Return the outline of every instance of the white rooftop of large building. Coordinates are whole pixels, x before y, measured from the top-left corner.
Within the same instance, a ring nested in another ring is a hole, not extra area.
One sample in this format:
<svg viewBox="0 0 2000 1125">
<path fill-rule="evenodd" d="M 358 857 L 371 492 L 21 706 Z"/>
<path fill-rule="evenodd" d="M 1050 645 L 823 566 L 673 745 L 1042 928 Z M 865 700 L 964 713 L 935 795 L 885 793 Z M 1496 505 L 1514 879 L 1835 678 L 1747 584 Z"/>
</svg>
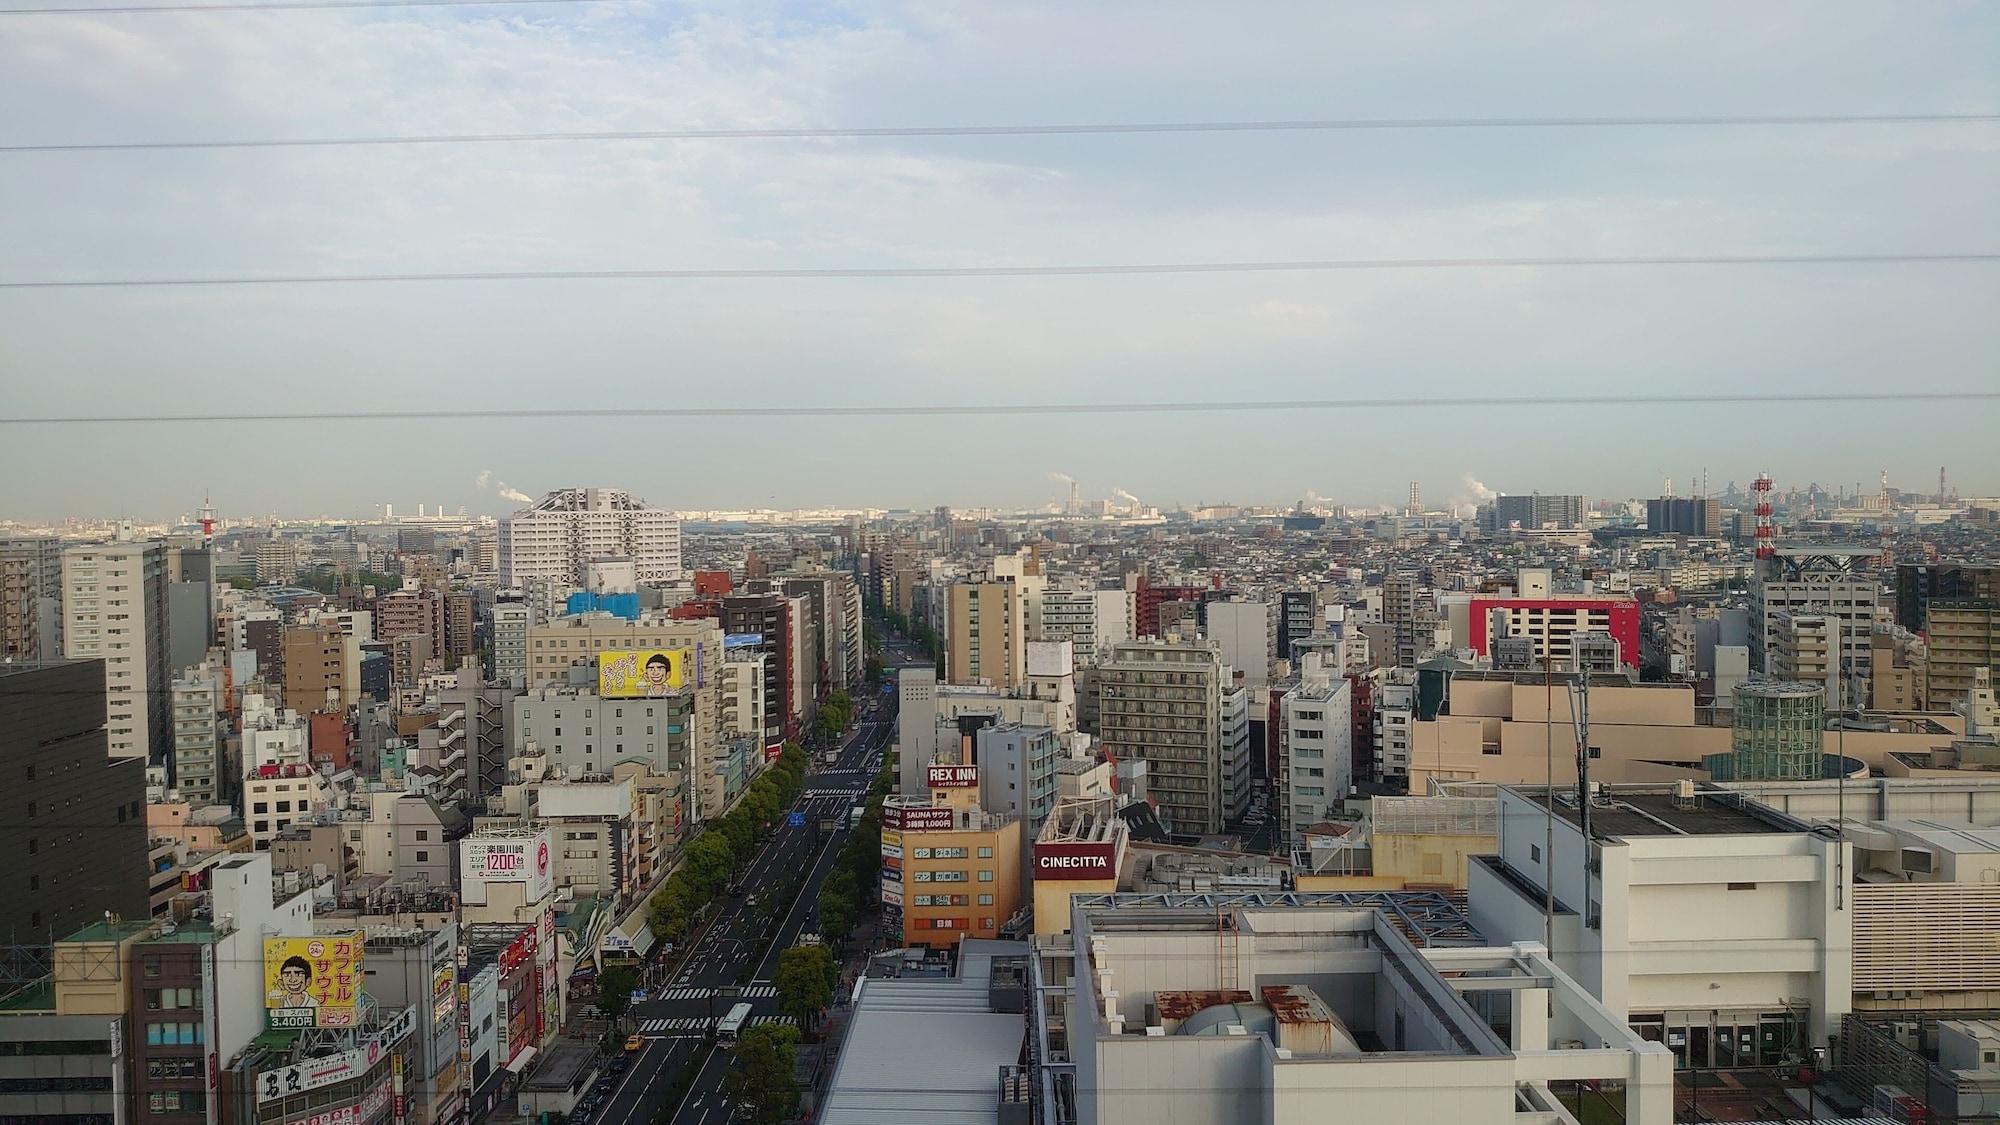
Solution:
<svg viewBox="0 0 2000 1125">
<path fill-rule="evenodd" d="M 991 1012 L 989 989 L 993 957 L 1029 954 L 1026 943 L 968 939 L 961 944 L 958 975 L 950 978 L 866 979 L 820 1115 L 822 1125 L 989 1125 L 998 1121 L 1000 1067 L 1018 1061 L 1026 1030 L 1024 1015 Z"/>
</svg>

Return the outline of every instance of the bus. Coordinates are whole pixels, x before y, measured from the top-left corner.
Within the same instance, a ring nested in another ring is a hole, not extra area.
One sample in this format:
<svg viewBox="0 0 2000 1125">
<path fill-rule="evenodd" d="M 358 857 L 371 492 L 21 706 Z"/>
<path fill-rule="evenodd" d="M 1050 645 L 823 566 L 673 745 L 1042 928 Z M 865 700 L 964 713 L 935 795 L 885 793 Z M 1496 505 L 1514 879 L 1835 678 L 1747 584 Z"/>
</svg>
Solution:
<svg viewBox="0 0 2000 1125">
<path fill-rule="evenodd" d="M 866 805 L 854 805 L 850 810 L 848 821 L 848 828 L 853 829 L 859 827 L 866 813 Z"/>
<path fill-rule="evenodd" d="M 719 1045 L 726 1047 L 734 1045 L 738 1040 L 742 1030 L 749 1020 L 752 1010 L 751 1003 L 744 1002 L 735 1004 L 726 1015 L 719 1020 L 716 1029 L 716 1038 Z"/>
</svg>

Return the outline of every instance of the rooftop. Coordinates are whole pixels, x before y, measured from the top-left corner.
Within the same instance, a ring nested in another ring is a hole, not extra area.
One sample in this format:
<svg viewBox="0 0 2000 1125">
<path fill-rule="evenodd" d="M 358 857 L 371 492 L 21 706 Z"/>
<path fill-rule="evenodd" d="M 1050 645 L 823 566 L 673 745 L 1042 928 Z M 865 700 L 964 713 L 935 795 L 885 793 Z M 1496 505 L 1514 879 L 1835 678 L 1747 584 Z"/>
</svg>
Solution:
<svg viewBox="0 0 2000 1125">
<path fill-rule="evenodd" d="M 1588 811 L 1593 836 L 1618 837 L 1778 834 L 1808 832 L 1808 826 L 1740 795 L 1725 791 L 1698 788 L 1690 795 L 1678 795 L 1672 786 L 1603 786 Z M 1556 815 L 1573 826 L 1581 828 L 1582 812 L 1574 788 L 1556 787 L 1553 805 Z M 1514 791 L 1536 805 L 1546 804 L 1544 787 L 1512 787 Z"/>
<path fill-rule="evenodd" d="M 1026 956 L 1030 949 L 1023 943 L 969 939 L 961 944 L 958 975 L 946 979 L 866 979 L 818 1120 L 827 1125 L 988 1125 L 999 1120 L 1000 1070 L 1021 1058 L 1027 1022 L 1021 1013 L 993 1013 L 988 991 L 995 956 Z"/>
<path fill-rule="evenodd" d="M 155 923 L 150 919 L 140 921 L 115 920 L 94 922 L 61 940 L 68 942 L 120 942 L 136 936 L 152 928 Z"/>
</svg>

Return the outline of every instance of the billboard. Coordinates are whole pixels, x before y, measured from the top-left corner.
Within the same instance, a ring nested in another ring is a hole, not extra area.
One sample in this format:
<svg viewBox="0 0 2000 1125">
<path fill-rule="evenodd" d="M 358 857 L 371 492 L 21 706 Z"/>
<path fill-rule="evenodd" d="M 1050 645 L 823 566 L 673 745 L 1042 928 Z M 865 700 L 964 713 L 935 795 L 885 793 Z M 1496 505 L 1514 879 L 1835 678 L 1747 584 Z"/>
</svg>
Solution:
<svg viewBox="0 0 2000 1125">
<path fill-rule="evenodd" d="M 927 768 L 927 783 L 930 788 L 976 787 L 979 783 L 979 771 L 977 765 L 932 765 Z"/>
<path fill-rule="evenodd" d="M 1116 850 L 1113 842 L 1053 842 L 1035 844 L 1033 876 L 1036 880 L 1099 880 L 1116 878 Z"/>
<path fill-rule="evenodd" d="M 915 807 L 894 807 L 888 810 L 891 815 L 890 820 L 898 831 L 906 833 L 919 832 L 952 831 L 956 825 L 956 814 L 954 809 L 944 806 L 919 806 Z"/>
<path fill-rule="evenodd" d="M 690 654 L 687 649 L 649 650 L 617 650 L 600 652 L 597 657 L 598 693 L 601 698 L 662 698 L 676 693 L 685 684 Z"/>
<path fill-rule="evenodd" d="M 337 1028 L 354 1026 L 362 978 L 363 938 L 361 931 L 340 934 L 265 939 L 263 948 L 267 1019 L 271 1028 Z"/>
<path fill-rule="evenodd" d="M 502 883 L 526 884 L 525 903 L 530 904 L 542 902 L 554 891 L 550 832 L 545 828 L 531 833 L 519 835 L 467 837 L 462 844 L 461 884 L 463 902 L 473 905 L 487 905 L 490 885 Z"/>
<path fill-rule="evenodd" d="M 454 1021 L 456 1015 L 457 973 L 455 964 L 448 962 L 440 962 L 435 972 L 432 987 L 432 1017 L 434 1026 L 444 1026 Z"/>
<path fill-rule="evenodd" d="M 763 635 L 759 633 L 737 633 L 724 635 L 724 647 L 725 651 L 738 648 L 757 646 L 763 644 Z"/>
</svg>

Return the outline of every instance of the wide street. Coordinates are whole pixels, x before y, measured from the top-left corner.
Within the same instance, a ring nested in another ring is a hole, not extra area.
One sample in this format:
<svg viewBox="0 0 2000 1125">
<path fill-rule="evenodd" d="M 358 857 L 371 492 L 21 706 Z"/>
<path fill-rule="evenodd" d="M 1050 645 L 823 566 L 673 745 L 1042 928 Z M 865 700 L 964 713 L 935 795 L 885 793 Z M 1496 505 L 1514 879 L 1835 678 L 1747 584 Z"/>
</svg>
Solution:
<svg viewBox="0 0 2000 1125">
<path fill-rule="evenodd" d="M 738 999 L 718 990 L 736 988 L 746 963 L 756 962 L 739 1000 L 753 1004 L 752 1024 L 780 1019 L 771 978 L 779 952 L 816 927 L 812 917 L 819 890 L 846 835 L 848 813 L 865 792 L 883 746 L 893 734 L 893 721 L 868 708 L 875 700 L 860 700 L 863 720 L 846 741 L 837 764 L 808 775 L 794 811 L 804 814 L 802 825 L 781 816 L 771 836 L 743 873 L 740 895 L 726 899 L 717 914 L 702 928 L 677 975 L 654 990 L 652 999 L 633 1005 L 632 1014 L 646 1043 L 592 1119 L 592 1125 L 651 1125 L 677 1074 L 686 1067 L 698 1067 L 696 1079 L 672 1117 L 677 1124 L 718 1123 L 728 1120 L 730 1107 L 722 1090 L 730 1052 L 710 1047 L 709 1028 Z M 783 896 L 789 879 L 802 871 L 807 877 L 800 894 L 787 901 Z M 836 819 L 839 828 L 829 835 L 819 832 L 820 819 Z M 775 933 L 775 940 L 759 954 L 763 937 Z M 679 957 L 678 951 L 665 957 L 670 964 Z"/>
</svg>

